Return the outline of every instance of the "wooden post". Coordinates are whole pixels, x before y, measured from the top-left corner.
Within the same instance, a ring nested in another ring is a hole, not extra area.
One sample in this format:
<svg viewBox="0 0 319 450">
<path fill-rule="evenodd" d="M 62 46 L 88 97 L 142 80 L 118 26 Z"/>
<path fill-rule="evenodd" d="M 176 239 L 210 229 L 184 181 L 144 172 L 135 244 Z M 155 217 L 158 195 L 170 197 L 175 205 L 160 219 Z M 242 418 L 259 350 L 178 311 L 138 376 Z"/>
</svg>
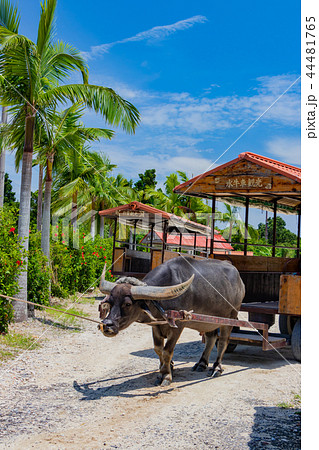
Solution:
<svg viewBox="0 0 319 450">
<path fill-rule="evenodd" d="M 299 209 L 298 218 L 298 223 L 297 240 L 297 250 L 296 255 L 298 259 L 300 255 L 300 241 L 301 223 L 301 209 Z"/>
<path fill-rule="evenodd" d="M 164 261 L 165 252 L 165 248 L 167 237 L 167 228 L 168 222 L 166 219 L 164 222 L 163 233 L 163 237 L 162 254 L 162 264 Z"/>
<path fill-rule="evenodd" d="M 205 255 L 207 258 L 208 254 L 207 256 L 208 250 L 208 237 L 209 236 L 205 235 L 205 241 L 206 239 L 205 248 Z"/>
<path fill-rule="evenodd" d="M 273 239 L 272 252 L 272 256 L 275 257 L 276 239 L 276 227 L 277 209 L 277 199 L 275 199 L 274 202 L 274 209 L 273 226 Z"/>
<path fill-rule="evenodd" d="M 133 239 L 133 250 L 136 250 L 136 228 L 138 219 L 135 219 L 134 224 L 134 230 L 133 234 L 134 232 Z"/>
<path fill-rule="evenodd" d="M 196 242 L 197 232 L 194 232 L 194 250 L 193 248 L 194 256 L 195 256 L 196 252 L 195 254 L 196 250 Z"/>
<path fill-rule="evenodd" d="M 182 233 L 180 230 L 180 234 L 179 247 L 179 251 L 181 254 L 182 246 Z"/>
<path fill-rule="evenodd" d="M 245 226 L 244 245 L 244 253 L 245 257 L 247 255 L 248 237 L 248 229 L 249 211 L 249 197 L 246 197 L 245 208 Z"/>
<path fill-rule="evenodd" d="M 113 246 L 112 263 L 112 273 L 113 271 L 114 257 L 115 251 L 116 241 L 115 243 L 116 239 L 117 225 L 117 218 L 115 218 L 114 221 L 114 227 L 113 242 Z"/>
<path fill-rule="evenodd" d="M 212 198 L 212 218 L 211 235 L 211 241 L 210 252 L 211 256 L 213 254 L 214 244 L 214 233 L 215 221 L 216 203 L 216 198 L 214 195 Z"/>
<path fill-rule="evenodd" d="M 150 245 L 150 249 L 152 249 L 153 245 L 153 238 L 154 228 L 155 224 L 153 222 L 151 225 L 151 232 Z"/>
</svg>

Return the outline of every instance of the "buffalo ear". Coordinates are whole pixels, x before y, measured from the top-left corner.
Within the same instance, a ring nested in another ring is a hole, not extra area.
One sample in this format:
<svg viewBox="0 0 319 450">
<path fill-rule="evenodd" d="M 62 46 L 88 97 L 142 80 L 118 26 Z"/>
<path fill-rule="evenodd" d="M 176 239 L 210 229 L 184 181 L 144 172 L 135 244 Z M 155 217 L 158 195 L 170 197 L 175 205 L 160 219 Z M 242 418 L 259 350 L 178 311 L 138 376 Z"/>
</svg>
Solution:
<svg viewBox="0 0 319 450">
<path fill-rule="evenodd" d="M 104 300 L 101 302 L 100 303 L 98 308 L 100 319 L 103 320 L 106 318 L 111 308 L 111 306 L 108 300 L 109 298 L 109 296 L 106 296 Z"/>
</svg>

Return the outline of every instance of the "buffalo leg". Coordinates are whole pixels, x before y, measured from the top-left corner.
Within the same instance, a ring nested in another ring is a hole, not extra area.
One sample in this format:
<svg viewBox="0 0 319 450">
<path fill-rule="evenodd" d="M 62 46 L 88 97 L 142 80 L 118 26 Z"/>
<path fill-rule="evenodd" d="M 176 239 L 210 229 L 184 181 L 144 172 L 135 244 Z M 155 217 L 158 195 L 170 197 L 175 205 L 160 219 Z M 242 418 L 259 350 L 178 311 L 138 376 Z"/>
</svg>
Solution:
<svg viewBox="0 0 319 450">
<path fill-rule="evenodd" d="M 171 384 L 172 380 L 172 359 L 175 346 L 182 332 L 182 329 L 175 329 L 170 331 L 167 340 L 162 352 L 162 363 L 160 369 L 160 376 L 157 383 L 163 386 L 167 386 Z"/>
<path fill-rule="evenodd" d="M 217 349 L 217 356 L 216 360 L 213 365 L 213 367 L 209 370 L 208 375 L 208 376 L 212 376 L 216 377 L 221 375 L 223 371 L 221 364 L 223 357 L 228 345 L 229 339 L 232 329 L 232 327 L 228 326 L 221 326 L 220 329 L 218 344 Z"/>
<path fill-rule="evenodd" d="M 160 368 L 159 366 L 160 370 L 163 364 L 163 353 L 164 343 L 164 339 L 158 327 L 152 327 L 153 339 L 154 349 L 160 360 Z"/>
<path fill-rule="evenodd" d="M 205 348 L 203 352 L 199 361 L 193 366 L 192 370 L 195 371 L 201 372 L 207 369 L 209 362 L 209 358 L 212 350 L 215 344 L 216 340 L 218 336 L 217 334 L 217 330 L 213 330 L 215 331 L 205 333 Z"/>
</svg>

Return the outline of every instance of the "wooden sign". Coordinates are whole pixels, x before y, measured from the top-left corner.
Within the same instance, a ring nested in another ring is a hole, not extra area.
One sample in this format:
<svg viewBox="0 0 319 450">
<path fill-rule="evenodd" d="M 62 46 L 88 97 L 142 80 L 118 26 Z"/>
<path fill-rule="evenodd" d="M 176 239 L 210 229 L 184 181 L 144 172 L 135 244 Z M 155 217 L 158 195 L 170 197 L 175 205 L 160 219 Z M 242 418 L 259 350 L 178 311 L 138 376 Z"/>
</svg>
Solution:
<svg viewBox="0 0 319 450">
<path fill-rule="evenodd" d="M 215 188 L 217 190 L 270 190 L 272 187 L 272 177 L 263 177 L 255 176 L 246 175 L 242 176 L 218 176 L 214 178 Z"/>
<path fill-rule="evenodd" d="M 139 218 L 144 217 L 144 211 L 122 211 L 124 212 L 119 212 L 119 217 L 124 218 Z"/>
</svg>

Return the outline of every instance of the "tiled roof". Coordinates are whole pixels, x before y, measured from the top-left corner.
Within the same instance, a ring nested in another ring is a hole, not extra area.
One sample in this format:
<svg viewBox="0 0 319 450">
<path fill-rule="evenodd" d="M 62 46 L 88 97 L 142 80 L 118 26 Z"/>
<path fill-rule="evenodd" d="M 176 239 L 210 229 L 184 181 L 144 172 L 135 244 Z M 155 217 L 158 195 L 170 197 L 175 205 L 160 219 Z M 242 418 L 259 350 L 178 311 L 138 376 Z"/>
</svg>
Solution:
<svg viewBox="0 0 319 450">
<path fill-rule="evenodd" d="M 253 162 L 263 167 L 270 169 L 295 181 L 301 183 L 301 169 L 297 167 L 275 160 L 267 157 L 250 152 L 242 152 L 237 158 L 230 161 L 202 174 L 198 175 L 191 179 L 175 187 L 173 191 L 177 192 L 181 189 L 185 188 L 190 186 L 197 181 L 215 173 L 218 172 L 224 168 L 229 166 L 235 164 L 241 160 L 244 159 L 248 161 Z"/>
<path fill-rule="evenodd" d="M 301 169 L 297 167 L 269 158 L 264 156 L 249 152 L 244 152 L 237 157 L 240 159 L 245 159 L 271 169 L 288 177 L 301 182 Z"/>
<path fill-rule="evenodd" d="M 214 249 L 234 250 L 233 247 L 219 234 L 215 230 L 214 237 Z M 196 248 L 206 248 L 206 238 L 207 240 L 207 248 L 210 248 L 211 241 L 210 237 L 208 237 L 201 235 L 196 235 Z M 182 236 L 182 246 L 188 246 L 194 249 L 194 242 L 195 236 L 190 234 L 183 235 Z M 180 244 L 180 234 L 172 234 L 167 235 L 167 244 L 179 246 Z M 158 237 L 162 241 L 163 239 L 163 232 L 154 231 Z M 149 233 L 141 241 L 142 243 L 150 233 Z"/>
</svg>

